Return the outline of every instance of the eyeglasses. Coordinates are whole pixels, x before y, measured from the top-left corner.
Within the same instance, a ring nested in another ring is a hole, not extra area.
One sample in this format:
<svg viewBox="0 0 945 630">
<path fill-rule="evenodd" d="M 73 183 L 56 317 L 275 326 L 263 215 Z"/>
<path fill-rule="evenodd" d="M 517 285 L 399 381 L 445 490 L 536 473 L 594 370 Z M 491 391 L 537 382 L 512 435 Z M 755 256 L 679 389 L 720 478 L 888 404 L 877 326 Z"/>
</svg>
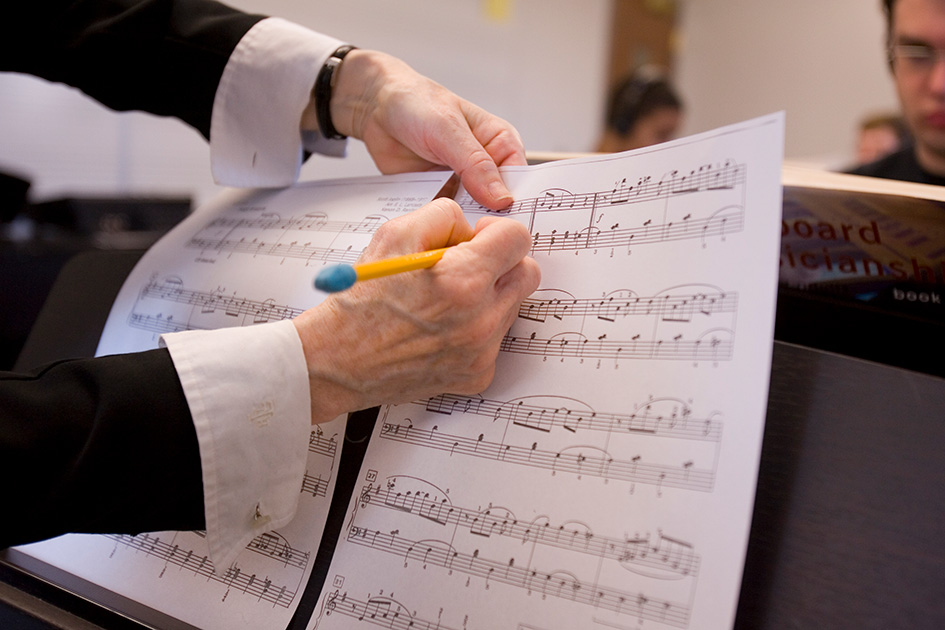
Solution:
<svg viewBox="0 0 945 630">
<path fill-rule="evenodd" d="M 888 51 L 889 62 L 893 63 L 898 60 L 900 69 L 917 74 L 930 72 L 940 60 L 945 60 L 945 50 L 922 44 L 894 44 L 889 46 Z"/>
</svg>

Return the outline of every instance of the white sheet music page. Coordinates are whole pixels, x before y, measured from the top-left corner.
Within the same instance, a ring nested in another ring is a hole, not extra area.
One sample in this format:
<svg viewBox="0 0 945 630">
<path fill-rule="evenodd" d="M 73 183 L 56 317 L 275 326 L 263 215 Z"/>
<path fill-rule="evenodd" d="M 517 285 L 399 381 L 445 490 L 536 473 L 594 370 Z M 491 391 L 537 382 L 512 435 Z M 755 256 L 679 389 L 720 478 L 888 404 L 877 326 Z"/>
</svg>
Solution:
<svg viewBox="0 0 945 630">
<path fill-rule="evenodd" d="M 748 537 L 766 407 L 777 286 L 784 116 L 776 114 L 671 143 L 628 153 L 502 170 L 517 200 L 505 215 L 524 223 L 533 235 L 533 255 L 542 267 L 542 285 L 522 306 L 517 320 L 503 342 L 493 385 L 476 396 L 445 395 L 381 409 L 333 562 L 309 627 L 319 630 L 366 627 L 454 630 L 535 630 L 607 628 L 725 628 L 733 624 Z M 460 200 L 471 222 L 487 212 L 462 194 Z"/>
<path fill-rule="evenodd" d="M 431 201 L 451 174 L 441 172 L 301 183 L 289 189 L 226 191 L 186 219 L 145 254 L 124 284 L 110 314 L 98 348 L 98 355 L 138 351 L 156 348 L 160 333 L 239 326 L 291 318 L 321 301 L 325 295 L 313 288 L 313 279 L 324 265 L 355 261 L 380 224 Z M 280 628 L 288 625 L 311 574 L 329 508 L 345 430 L 344 416 L 313 428 L 298 514 L 286 528 L 256 537 L 231 566 L 214 573 L 202 532 L 176 532 L 99 536 L 73 535 L 18 548 L 24 552 L 156 610 L 203 629 Z M 142 488 L 140 492 L 161 492 L 161 488 Z"/>
</svg>

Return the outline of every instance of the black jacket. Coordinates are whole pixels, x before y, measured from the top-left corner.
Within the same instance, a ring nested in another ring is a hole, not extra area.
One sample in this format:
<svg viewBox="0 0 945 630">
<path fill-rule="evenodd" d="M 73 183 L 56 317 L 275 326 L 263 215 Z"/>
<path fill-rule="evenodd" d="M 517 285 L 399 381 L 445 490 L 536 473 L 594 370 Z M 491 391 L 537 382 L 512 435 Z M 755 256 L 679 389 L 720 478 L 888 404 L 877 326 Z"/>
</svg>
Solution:
<svg viewBox="0 0 945 630">
<path fill-rule="evenodd" d="M 11 2 L 5 10 L 5 33 L 0 39 L 0 70 L 22 72 L 76 87 L 110 108 L 121 111 L 141 110 L 156 114 L 174 116 L 191 125 L 208 138 L 214 95 L 226 62 L 239 40 L 262 16 L 245 14 L 211 0 L 30 0 Z"/>
<path fill-rule="evenodd" d="M 142 531 L 199 529 L 204 527 L 202 478 L 198 444 L 189 409 L 168 351 L 163 349 L 139 353 L 59 362 L 26 374 L 0 373 L 0 487 L 5 501 L 4 518 L 0 520 L 0 547 L 43 539 L 67 532 L 137 533 Z"/>
<path fill-rule="evenodd" d="M 846 171 L 852 174 L 889 179 L 935 185 L 945 185 L 945 177 L 935 175 L 922 168 L 916 157 L 914 146 L 909 145 L 893 153 L 874 162 Z"/>
<path fill-rule="evenodd" d="M 128 355 L 62 362 L 29 374 L 0 373 L 0 490 L 5 500 L 4 518 L 0 520 L 0 548 L 69 532 L 136 533 L 142 531 L 203 528 L 204 522 L 200 460 L 194 425 L 174 367 L 166 349 Z M 228 58 L 239 40 L 262 16 L 248 15 L 209 0 L 28 0 L 12 2 L 6 9 L 4 36 L 0 38 L 0 70 L 28 73 L 74 86 L 111 108 L 176 116 L 208 137 L 214 94 Z"/>
</svg>

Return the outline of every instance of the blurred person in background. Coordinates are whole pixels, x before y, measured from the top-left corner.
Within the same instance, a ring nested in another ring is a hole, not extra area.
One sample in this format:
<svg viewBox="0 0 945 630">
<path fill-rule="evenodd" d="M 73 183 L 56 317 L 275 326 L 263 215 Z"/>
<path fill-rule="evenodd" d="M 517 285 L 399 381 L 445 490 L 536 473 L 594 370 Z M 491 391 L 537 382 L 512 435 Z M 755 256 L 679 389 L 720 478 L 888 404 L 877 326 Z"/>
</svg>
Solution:
<svg viewBox="0 0 945 630">
<path fill-rule="evenodd" d="M 681 126 L 683 115 L 683 103 L 676 91 L 662 72 L 653 66 L 642 66 L 616 84 L 610 94 L 604 131 L 595 151 L 605 153 L 625 151 L 660 143 L 673 139 Z"/>
<path fill-rule="evenodd" d="M 902 116 L 895 113 L 884 113 L 870 115 L 862 119 L 858 125 L 855 152 L 855 166 L 860 166 L 874 162 L 908 145 L 911 141 L 911 135 Z"/>
<path fill-rule="evenodd" d="M 900 102 L 902 114 L 915 141 L 880 160 L 851 170 L 854 174 L 945 186 L 945 0 L 880 0 L 886 19 L 886 38 L 888 62 Z"/>
</svg>

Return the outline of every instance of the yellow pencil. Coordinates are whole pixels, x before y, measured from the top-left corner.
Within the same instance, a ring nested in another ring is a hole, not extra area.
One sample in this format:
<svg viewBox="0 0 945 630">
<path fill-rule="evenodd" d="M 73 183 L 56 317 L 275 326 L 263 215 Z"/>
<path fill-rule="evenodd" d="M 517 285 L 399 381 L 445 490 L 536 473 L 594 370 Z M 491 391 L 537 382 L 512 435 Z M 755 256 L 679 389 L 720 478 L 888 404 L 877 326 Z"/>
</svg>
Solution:
<svg viewBox="0 0 945 630">
<path fill-rule="evenodd" d="M 328 292 L 337 292 L 351 287 L 356 282 L 391 275 L 398 273 L 432 267 L 437 262 L 441 259 L 447 248 L 440 248 L 352 266 L 345 264 L 328 267 L 322 270 L 315 279 L 315 287 L 320 290 Z"/>
</svg>

